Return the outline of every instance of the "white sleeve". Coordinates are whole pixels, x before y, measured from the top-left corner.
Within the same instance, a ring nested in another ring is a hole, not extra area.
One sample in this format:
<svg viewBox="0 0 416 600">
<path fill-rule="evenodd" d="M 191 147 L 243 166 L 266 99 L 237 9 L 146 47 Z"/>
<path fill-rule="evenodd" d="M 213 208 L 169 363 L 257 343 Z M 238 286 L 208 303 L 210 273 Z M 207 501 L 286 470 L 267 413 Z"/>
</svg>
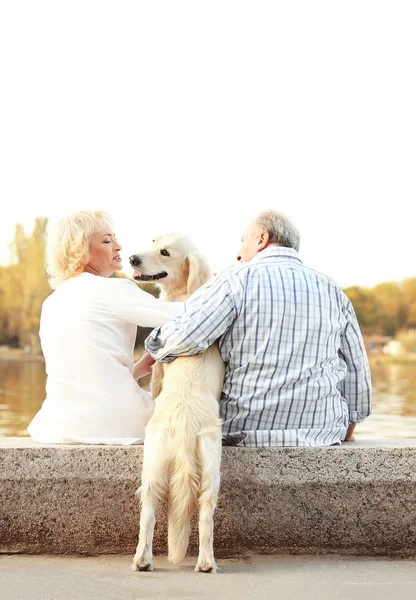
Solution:
<svg viewBox="0 0 416 600">
<path fill-rule="evenodd" d="M 165 323 L 174 317 L 181 315 L 184 310 L 184 302 L 164 302 L 155 298 L 150 294 L 144 291 L 131 281 L 119 279 L 115 281 L 115 292 L 112 298 L 112 310 L 117 317 L 126 322 L 132 323 L 138 326 L 152 328 L 157 327 Z"/>
</svg>

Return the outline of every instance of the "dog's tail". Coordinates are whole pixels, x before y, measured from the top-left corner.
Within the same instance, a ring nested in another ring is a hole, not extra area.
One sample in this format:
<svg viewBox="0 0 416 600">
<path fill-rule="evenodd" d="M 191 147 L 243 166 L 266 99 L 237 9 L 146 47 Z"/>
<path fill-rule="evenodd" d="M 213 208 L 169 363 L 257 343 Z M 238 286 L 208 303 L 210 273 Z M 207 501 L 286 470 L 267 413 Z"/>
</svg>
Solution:
<svg viewBox="0 0 416 600">
<path fill-rule="evenodd" d="M 197 433 L 184 429 L 174 436 L 175 452 L 170 478 L 170 483 L 168 517 L 168 560 L 173 563 L 178 563 L 185 557 L 189 543 L 190 527 L 190 522 L 197 506 L 197 501 L 200 478 L 200 467 L 196 456 L 197 440 Z"/>
</svg>

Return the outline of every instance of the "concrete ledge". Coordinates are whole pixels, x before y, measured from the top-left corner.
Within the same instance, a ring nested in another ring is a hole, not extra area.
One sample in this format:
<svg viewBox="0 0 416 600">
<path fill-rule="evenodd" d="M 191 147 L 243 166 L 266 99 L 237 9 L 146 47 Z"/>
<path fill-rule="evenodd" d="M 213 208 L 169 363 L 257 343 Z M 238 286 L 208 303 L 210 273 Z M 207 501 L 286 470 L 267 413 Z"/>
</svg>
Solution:
<svg viewBox="0 0 416 600">
<path fill-rule="evenodd" d="M 325 553 L 416 556 L 416 440 L 359 443 L 355 442 L 328 448 L 269 448 L 263 449 L 223 448 L 222 479 L 219 503 L 215 516 L 215 547 L 218 557 L 249 553 Z M 137 541 L 139 518 L 139 503 L 134 493 L 140 482 L 142 447 L 63 445 L 40 445 L 23 438 L 0 438 L 0 552 L 63 553 L 132 553 Z M 162 507 L 156 528 L 154 545 L 156 554 L 166 552 L 166 510 Z M 195 527 L 189 553 L 195 553 L 197 542 Z"/>
</svg>

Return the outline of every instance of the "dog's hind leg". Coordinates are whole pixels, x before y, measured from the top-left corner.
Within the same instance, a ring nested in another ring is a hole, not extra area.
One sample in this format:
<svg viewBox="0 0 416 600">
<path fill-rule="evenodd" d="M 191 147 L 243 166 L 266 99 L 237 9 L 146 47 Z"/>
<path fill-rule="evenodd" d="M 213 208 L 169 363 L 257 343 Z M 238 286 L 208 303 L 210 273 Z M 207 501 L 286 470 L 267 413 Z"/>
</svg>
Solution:
<svg viewBox="0 0 416 600">
<path fill-rule="evenodd" d="M 221 441 L 221 429 L 218 427 L 211 432 L 200 435 L 198 442 L 198 451 L 202 469 L 199 502 L 199 555 L 195 570 L 207 573 L 214 573 L 218 571 L 214 556 L 213 547 L 213 516 L 217 501 L 220 481 Z"/>
<path fill-rule="evenodd" d="M 133 570 L 138 571 L 153 571 L 153 560 L 152 547 L 154 528 L 156 519 L 155 514 L 159 501 L 166 492 L 167 486 L 167 460 L 165 444 L 165 433 L 163 432 L 150 432 L 146 433 L 145 449 L 142 478 L 142 485 L 140 491 L 141 501 L 140 530 L 138 543 L 133 561 Z"/>
</svg>

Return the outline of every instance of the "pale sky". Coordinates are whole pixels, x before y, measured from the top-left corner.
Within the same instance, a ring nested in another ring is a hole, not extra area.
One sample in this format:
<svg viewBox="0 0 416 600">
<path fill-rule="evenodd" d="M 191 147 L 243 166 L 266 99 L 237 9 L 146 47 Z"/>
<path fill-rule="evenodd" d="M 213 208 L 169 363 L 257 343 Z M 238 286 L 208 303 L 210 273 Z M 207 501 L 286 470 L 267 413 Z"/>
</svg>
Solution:
<svg viewBox="0 0 416 600">
<path fill-rule="evenodd" d="M 263 208 L 277 208 L 292 218 L 302 234 L 300 256 L 304 262 L 334 278 L 341 286 L 364 285 L 416 276 L 416 202 L 414 185 L 416 112 L 415 75 L 415 3 L 410 0 L 280 1 L 114 1 L 15 1 L 0 4 L 0 198 L 3 212 L 0 221 L 0 263 L 7 264 L 15 222 L 21 222 L 29 231 L 36 216 L 58 217 L 78 209 L 101 209 L 111 213 L 126 265 L 129 254 L 147 247 L 157 234 L 175 231 L 190 234 L 217 272 L 233 263 L 246 224 Z"/>
</svg>

